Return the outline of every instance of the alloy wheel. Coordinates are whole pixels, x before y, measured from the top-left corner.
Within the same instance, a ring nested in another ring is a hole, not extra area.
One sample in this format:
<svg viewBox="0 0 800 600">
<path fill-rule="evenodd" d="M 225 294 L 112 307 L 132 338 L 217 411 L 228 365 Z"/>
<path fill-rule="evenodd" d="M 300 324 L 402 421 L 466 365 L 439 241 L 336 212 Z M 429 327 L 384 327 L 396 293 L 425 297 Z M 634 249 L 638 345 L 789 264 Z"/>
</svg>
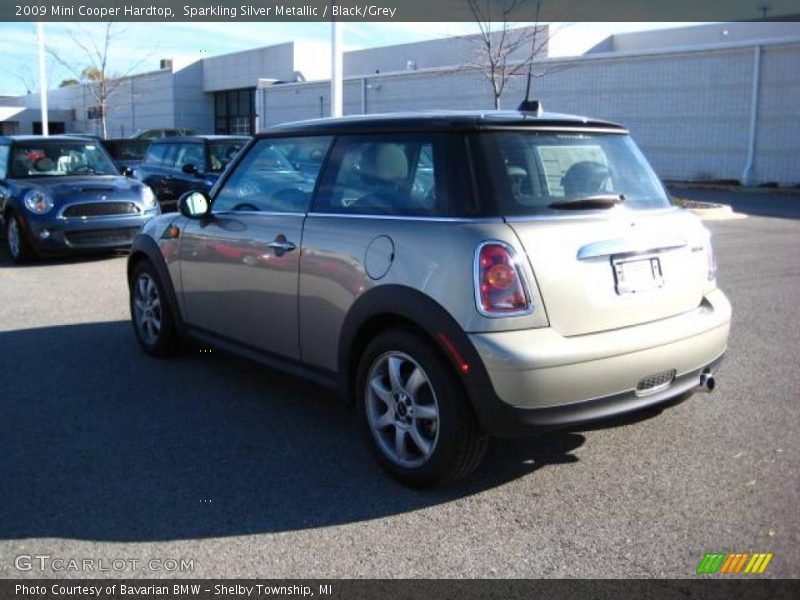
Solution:
<svg viewBox="0 0 800 600">
<path fill-rule="evenodd" d="M 18 258 L 20 253 L 20 232 L 18 223 L 16 218 L 12 214 L 9 218 L 7 232 L 8 248 L 13 258 Z"/>
<path fill-rule="evenodd" d="M 141 273 L 134 286 L 134 314 L 137 330 L 142 340 L 148 345 L 155 345 L 158 341 L 162 325 L 162 315 L 160 295 L 155 280 L 147 273 Z"/>
<path fill-rule="evenodd" d="M 401 467 L 417 467 L 423 465 L 435 451 L 439 433 L 439 409 L 434 389 L 426 372 L 415 360 L 405 353 L 392 351 L 382 354 L 373 362 L 366 380 L 366 411 L 371 432 L 381 451 L 389 460 Z"/>
</svg>

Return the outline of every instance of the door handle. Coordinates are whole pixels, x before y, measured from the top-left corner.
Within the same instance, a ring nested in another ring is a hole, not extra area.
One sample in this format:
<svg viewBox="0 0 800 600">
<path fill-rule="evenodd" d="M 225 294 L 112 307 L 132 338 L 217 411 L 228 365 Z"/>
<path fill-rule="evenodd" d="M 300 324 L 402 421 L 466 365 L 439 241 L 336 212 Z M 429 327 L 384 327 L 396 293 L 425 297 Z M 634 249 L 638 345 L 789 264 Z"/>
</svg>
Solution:
<svg viewBox="0 0 800 600">
<path fill-rule="evenodd" d="M 274 249 L 277 256 L 282 256 L 286 252 L 292 251 L 296 248 L 295 244 L 286 240 L 285 236 L 279 234 L 275 240 L 267 243 L 267 247 Z"/>
</svg>

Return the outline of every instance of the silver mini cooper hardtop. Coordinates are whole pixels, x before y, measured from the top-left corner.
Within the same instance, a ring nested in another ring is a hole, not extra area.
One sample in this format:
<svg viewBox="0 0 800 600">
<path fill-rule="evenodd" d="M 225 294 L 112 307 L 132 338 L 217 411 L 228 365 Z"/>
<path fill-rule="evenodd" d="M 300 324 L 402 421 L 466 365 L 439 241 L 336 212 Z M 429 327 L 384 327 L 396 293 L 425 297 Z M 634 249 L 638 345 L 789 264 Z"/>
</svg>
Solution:
<svg viewBox="0 0 800 600">
<path fill-rule="evenodd" d="M 179 201 L 179 212 L 152 219 L 135 238 L 128 266 L 132 320 L 139 343 L 152 355 L 166 355 L 187 337 L 336 387 L 358 407 L 377 458 L 391 475 L 410 485 L 428 486 L 466 476 L 479 464 L 490 436 L 520 435 L 610 417 L 714 389 L 713 369 L 725 352 L 731 313 L 729 302 L 716 285 L 716 268 L 708 230 L 693 215 L 672 205 L 668 194 L 624 127 L 609 122 L 547 113 L 473 112 L 379 115 L 310 121 L 275 127 L 249 142 L 210 193 L 189 192 Z"/>
</svg>

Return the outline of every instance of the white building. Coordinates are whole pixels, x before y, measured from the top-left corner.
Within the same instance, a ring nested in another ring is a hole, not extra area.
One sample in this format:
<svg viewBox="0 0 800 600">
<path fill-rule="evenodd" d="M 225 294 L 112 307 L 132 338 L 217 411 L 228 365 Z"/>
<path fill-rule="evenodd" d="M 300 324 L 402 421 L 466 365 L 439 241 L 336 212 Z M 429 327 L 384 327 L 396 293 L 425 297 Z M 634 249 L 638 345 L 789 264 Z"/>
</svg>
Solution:
<svg viewBox="0 0 800 600">
<path fill-rule="evenodd" d="M 800 184 L 800 22 L 741 22 L 613 35 L 580 57 L 542 58 L 535 63 L 532 97 L 542 101 L 547 110 L 588 115 L 627 124 L 662 178 L 676 180 L 741 180 L 753 183 Z M 330 82 L 303 80 L 301 56 L 309 56 L 292 42 L 203 59 L 185 66 L 162 60 L 158 70 L 124 79 L 107 106 L 109 136 L 120 137 L 144 128 L 183 127 L 206 133 L 249 133 L 282 122 L 326 116 L 330 111 Z M 344 54 L 344 113 L 349 114 L 438 109 L 490 109 L 493 105 L 492 90 L 480 70 L 467 67 L 476 45 L 468 36 L 354 51 Z M 84 86 L 79 85 L 50 92 L 51 120 L 66 131 L 97 132 L 97 122 L 88 118 L 95 101 Z M 31 133 L 39 119 L 37 95 L 0 99 L 0 133 Z M 501 101 L 504 108 L 516 108 L 524 93 L 524 77 L 510 81 Z"/>
</svg>

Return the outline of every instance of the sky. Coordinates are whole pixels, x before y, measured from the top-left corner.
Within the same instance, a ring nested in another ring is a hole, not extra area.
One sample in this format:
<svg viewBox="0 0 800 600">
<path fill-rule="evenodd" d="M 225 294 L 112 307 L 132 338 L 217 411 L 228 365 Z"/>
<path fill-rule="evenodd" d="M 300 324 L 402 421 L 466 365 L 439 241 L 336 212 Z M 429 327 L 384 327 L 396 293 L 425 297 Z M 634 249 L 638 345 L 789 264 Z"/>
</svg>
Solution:
<svg viewBox="0 0 800 600">
<path fill-rule="evenodd" d="M 324 23 L 195 23 L 143 23 L 117 24 L 122 30 L 111 51 L 109 72 L 124 74 L 156 70 L 161 58 L 174 58 L 177 63 L 290 41 L 296 41 L 297 66 L 308 80 L 328 78 L 330 71 L 330 24 Z M 5 66 L 0 72 L 0 94 L 15 95 L 38 89 L 38 69 L 35 27 L 33 23 L 0 23 L 0 52 Z M 343 33 L 344 51 L 425 40 L 449 36 L 476 33 L 476 23 L 345 23 Z M 581 54 L 611 34 L 688 25 L 693 23 L 587 23 L 553 24 L 559 30 L 550 43 L 550 56 L 564 56 Z M 46 23 L 45 28 L 46 42 L 64 61 L 80 70 L 86 61 L 68 33 L 74 24 Z M 73 73 L 51 56 L 46 59 L 49 87 L 57 86 L 60 81 L 74 77 Z M 91 30 L 101 24 L 86 23 L 79 26 Z"/>
</svg>

